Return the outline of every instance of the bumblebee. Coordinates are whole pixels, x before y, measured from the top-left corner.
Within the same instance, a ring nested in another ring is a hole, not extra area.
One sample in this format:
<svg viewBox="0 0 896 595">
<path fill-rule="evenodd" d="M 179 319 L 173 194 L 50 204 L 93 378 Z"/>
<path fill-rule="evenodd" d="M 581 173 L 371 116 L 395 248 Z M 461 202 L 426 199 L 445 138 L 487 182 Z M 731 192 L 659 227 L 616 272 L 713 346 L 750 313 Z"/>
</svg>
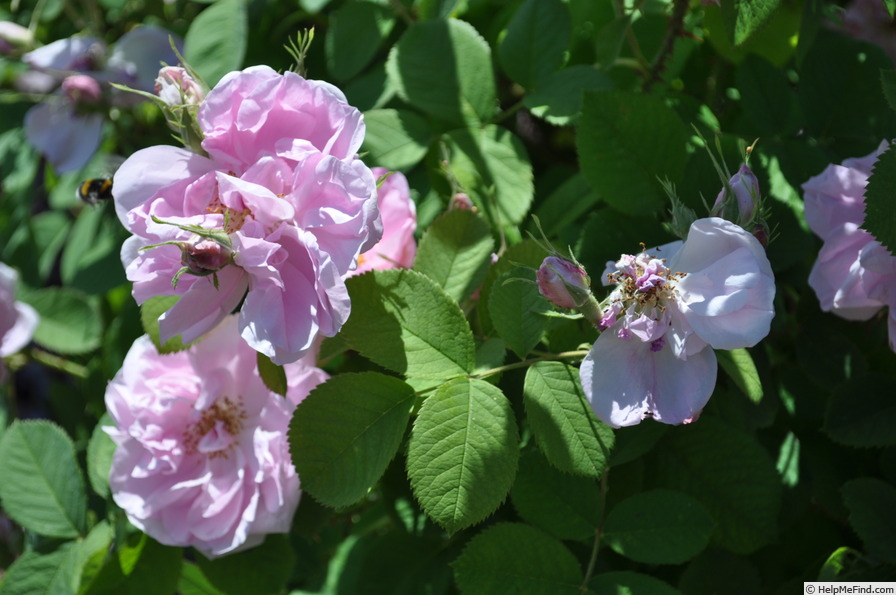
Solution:
<svg viewBox="0 0 896 595">
<path fill-rule="evenodd" d="M 113 183 L 111 178 L 91 178 L 81 183 L 78 188 L 77 193 L 78 198 L 84 202 L 91 205 L 96 205 L 101 201 L 109 200 L 113 197 L 112 192 Z"/>
</svg>

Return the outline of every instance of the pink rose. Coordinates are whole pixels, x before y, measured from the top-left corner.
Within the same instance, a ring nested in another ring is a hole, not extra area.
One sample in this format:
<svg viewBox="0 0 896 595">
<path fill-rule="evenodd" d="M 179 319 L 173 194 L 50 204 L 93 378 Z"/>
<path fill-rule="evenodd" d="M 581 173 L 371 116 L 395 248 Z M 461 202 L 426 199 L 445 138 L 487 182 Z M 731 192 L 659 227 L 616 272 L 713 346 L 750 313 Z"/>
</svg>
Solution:
<svg viewBox="0 0 896 595">
<path fill-rule="evenodd" d="M 411 199 L 407 179 L 399 172 L 392 172 L 378 189 L 378 206 L 382 220 L 383 230 L 382 240 L 358 257 L 358 267 L 350 274 L 360 274 L 373 269 L 382 270 L 398 267 L 409 268 L 413 265 L 417 247 L 414 238 L 417 223 L 415 202 Z M 378 179 L 390 172 L 386 168 L 372 168 L 374 176 Z"/>
<path fill-rule="evenodd" d="M 120 168 L 115 179 L 115 208 L 124 226 L 134 234 L 122 247 L 122 258 L 138 304 L 155 295 L 171 294 L 183 297 L 159 319 L 162 341 L 179 334 L 187 342 L 209 331 L 241 302 L 240 321 L 241 336 L 253 347 L 279 364 L 295 361 L 308 351 L 318 335 L 333 336 L 351 313 L 343 278 L 355 265 L 359 255 L 380 240 L 382 225 L 377 207 L 375 176 L 355 155 L 365 132 L 360 112 L 348 105 L 340 91 L 325 83 L 306 80 L 293 73 L 279 74 L 264 66 L 227 75 L 208 95 L 197 113 L 207 157 L 174 147 L 156 146 L 136 152 Z M 185 265 L 179 245 L 197 245 L 204 237 L 232 247 L 232 260 L 211 275 L 195 276 Z"/>
<path fill-rule="evenodd" d="M 38 321 L 37 313 L 31 306 L 15 300 L 15 290 L 18 278 L 18 272 L 6 265 L 0 262 L 0 357 L 9 356 L 23 348 L 30 341 Z"/>
<path fill-rule="evenodd" d="M 896 317 L 893 310 L 896 305 L 896 259 L 869 233 L 860 227 L 864 222 L 865 188 L 875 162 L 880 154 L 889 146 L 885 140 L 876 150 L 864 157 L 845 160 L 842 165 L 829 165 L 822 173 L 803 184 L 806 220 L 811 228 L 824 242 L 808 279 L 818 298 L 823 311 L 830 311 L 848 320 L 868 320 L 884 306 L 889 306 L 889 340 L 891 348 L 896 352 Z"/>
<path fill-rule="evenodd" d="M 210 558 L 258 545 L 268 533 L 288 533 L 300 496 L 300 483 L 290 459 L 287 430 L 295 406 L 327 376 L 323 371 L 300 362 L 284 366 L 289 383 L 286 398 L 267 390 L 256 370 L 256 354 L 239 338 L 236 317 L 228 317 L 204 341 L 183 352 L 160 356 L 146 335 L 136 341 L 126 357 L 124 365 L 106 389 L 105 401 L 115 425 L 104 428 L 117 445 L 109 477 L 113 498 L 134 525 L 164 545 L 193 546 Z"/>
<path fill-rule="evenodd" d="M 613 427 L 635 425 L 648 416 L 663 423 L 678 424 L 694 421 L 710 398 L 716 381 L 717 367 L 713 349 L 734 349 L 753 346 L 768 334 L 774 313 L 773 304 L 775 286 L 770 264 L 759 241 L 741 227 L 717 217 L 695 220 L 684 243 L 676 242 L 635 255 L 623 255 L 602 277 L 605 283 L 617 285 L 607 301 L 601 325 L 604 329 L 581 365 L 580 376 L 585 394 L 599 418 Z"/>
</svg>

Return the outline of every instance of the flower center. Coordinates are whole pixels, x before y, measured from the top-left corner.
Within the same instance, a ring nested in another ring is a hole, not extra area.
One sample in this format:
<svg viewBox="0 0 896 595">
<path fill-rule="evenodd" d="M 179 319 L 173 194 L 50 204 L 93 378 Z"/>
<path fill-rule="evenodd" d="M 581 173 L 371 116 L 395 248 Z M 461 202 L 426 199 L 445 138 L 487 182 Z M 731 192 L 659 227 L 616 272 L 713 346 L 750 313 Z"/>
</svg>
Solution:
<svg viewBox="0 0 896 595">
<path fill-rule="evenodd" d="M 222 457 L 227 458 L 229 450 L 236 442 L 247 416 L 239 399 L 232 399 L 226 396 L 217 399 L 213 405 L 199 413 L 199 419 L 185 429 L 183 442 L 188 454 L 202 454 L 211 458 Z"/>
<path fill-rule="evenodd" d="M 663 348 L 662 336 L 669 323 L 669 318 L 666 311 L 668 304 L 676 300 L 676 285 L 687 273 L 672 272 L 665 264 L 665 259 L 658 259 L 644 251 L 636 255 L 624 254 L 615 264 L 615 271 L 607 274 L 608 281 L 616 284 L 616 289 L 612 292 L 604 309 L 600 327 L 605 329 L 613 325 L 619 316 L 624 313 L 623 327 L 620 331 L 620 337 L 627 338 L 632 332 L 642 340 L 653 342 L 655 351 Z"/>
</svg>

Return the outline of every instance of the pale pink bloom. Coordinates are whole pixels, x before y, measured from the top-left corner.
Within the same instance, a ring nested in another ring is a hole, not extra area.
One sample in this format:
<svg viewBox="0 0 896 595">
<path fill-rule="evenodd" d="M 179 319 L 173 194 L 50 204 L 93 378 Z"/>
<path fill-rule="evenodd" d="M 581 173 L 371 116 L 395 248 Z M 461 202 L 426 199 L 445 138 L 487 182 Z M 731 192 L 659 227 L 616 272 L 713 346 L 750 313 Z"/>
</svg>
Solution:
<svg viewBox="0 0 896 595">
<path fill-rule="evenodd" d="M 121 37 L 110 49 L 98 38 L 79 36 L 58 40 L 23 55 L 22 59 L 32 70 L 22 74 L 17 84 L 20 90 L 32 93 L 52 94 L 26 114 L 24 125 L 27 140 L 48 159 L 58 173 L 77 170 L 85 166 L 100 145 L 106 108 L 110 105 L 128 106 L 142 100 L 137 94 L 122 92 L 109 87 L 108 83 L 119 83 L 139 90 L 150 91 L 161 62 L 173 62 L 178 59 L 170 44 L 171 33 L 158 27 L 147 25 L 133 29 Z"/>
<path fill-rule="evenodd" d="M 16 301 L 16 286 L 18 279 L 18 272 L 6 265 L 0 262 L 0 357 L 9 356 L 23 348 L 30 341 L 38 322 L 38 316 L 35 310 L 29 305 Z"/>
<path fill-rule="evenodd" d="M 268 533 L 288 533 L 300 496 L 300 483 L 290 458 L 287 430 L 292 413 L 309 392 L 328 376 L 321 370 L 303 362 L 285 365 L 288 387 L 285 397 L 270 392 L 257 373 L 256 353 L 240 339 L 235 317 L 227 317 L 208 338 L 185 351 L 160 356 L 146 335 L 135 342 L 105 393 L 106 406 L 116 425 L 103 428 L 117 444 L 109 476 L 113 498 L 135 526 L 166 546 L 192 546 L 211 558 L 258 545 Z"/>
<path fill-rule="evenodd" d="M 673 425 L 693 421 L 708 401 L 715 385 L 717 369 L 714 349 L 734 349 L 753 346 L 768 334 L 773 315 L 774 279 L 765 251 L 756 239 L 740 227 L 718 217 L 695 220 L 684 243 L 676 242 L 636 255 L 623 255 L 603 276 L 604 283 L 617 285 L 607 300 L 602 325 L 604 329 L 580 367 L 583 389 L 598 417 L 613 427 L 633 425 L 648 417 Z"/>
<path fill-rule="evenodd" d="M 317 335 L 331 336 L 338 332 L 351 310 L 343 277 L 355 267 L 358 256 L 377 242 L 383 232 L 376 202 L 376 181 L 372 172 L 355 155 L 365 132 L 361 113 L 347 104 L 341 92 L 327 83 L 306 80 L 291 72 L 281 75 L 266 67 L 256 67 L 226 75 L 200 106 L 197 115 L 208 157 L 170 146 L 156 146 L 136 152 L 117 171 L 114 191 L 116 211 L 124 226 L 135 235 L 122 246 L 122 258 L 138 304 L 155 295 L 182 295 L 181 299 L 159 319 L 162 341 L 179 334 L 187 342 L 209 331 L 244 299 L 240 314 L 241 335 L 251 346 L 281 364 L 297 360 L 310 349 Z M 194 245 L 209 234 L 222 234 L 232 250 L 233 262 L 209 276 L 180 275 L 175 288 L 171 282 L 187 264 L 179 247 L 164 242 Z"/>
<path fill-rule="evenodd" d="M 384 168 L 377 167 L 372 169 L 374 176 L 378 179 L 385 175 L 390 174 L 378 189 L 378 206 L 382 220 L 383 232 L 381 240 L 358 258 L 358 267 L 350 274 L 360 274 L 373 269 L 382 270 L 393 268 L 410 268 L 413 264 L 417 247 L 414 238 L 417 223 L 415 202 L 411 199 L 407 179 L 399 172 L 390 172 Z"/>
<path fill-rule="evenodd" d="M 558 307 L 572 309 L 581 306 L 587 299 L 590 292 L 590 280 L 585 270 L 576 264 L 555 256 L 550 256 L 545 258 L 542 264 L 536 272 L 536 282 L 540 293 L 549 301 Z"/>
<path fill-rule="evenodd" d="M 885 306 L 889 306 L 889 340 L 891 349 L 896 350 L 896 259 L 869 233 L 860 227 L 864 223 L 865 189 L 874 164 L 880 154 L 889 146 L 885 140 L 875 151 L 864 157 L 845 160 L 842 165 L 829 165 L 822 173 L 803 184 L 806 219 L 810 227 L 824 242 L 809 277 L 809 283 L 818 297 L 822 310 L 832 312 L 848 320 L 868 320 Z"/>
</svg>

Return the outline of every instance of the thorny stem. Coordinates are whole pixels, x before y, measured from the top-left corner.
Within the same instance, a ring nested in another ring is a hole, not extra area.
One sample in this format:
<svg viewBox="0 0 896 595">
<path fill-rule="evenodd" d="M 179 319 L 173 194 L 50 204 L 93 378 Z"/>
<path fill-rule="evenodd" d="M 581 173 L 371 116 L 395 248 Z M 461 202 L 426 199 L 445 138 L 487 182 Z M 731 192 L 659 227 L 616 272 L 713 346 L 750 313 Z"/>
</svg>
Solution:
<svg viewBox="0 0 896 595">
<path fill-rule="evenodd" d="M 689 4 L 689 0 L 674 0 L 673 9 L 669 24 L 667 28 L 665 36 L 651 64 L 642 88 L 646 93 L 652 85 L 660 80 L 660 74 L 673 50 L 676 39 L 682 34 L 684 26 L 684 19 L 687 13 Z"/>
<path fill-rule="evenodd" d="M 591 554 L 583 582 L 580 586 L 579 591 L 584 594 L 588 591 L 588 585 L 595 569 L 603 528 L 603 524 L 607 487 L 607 480 L 609 471 L 609 467 L 604 467 L 600 481 L 600 521 L 595 529 L 595 538 Z"/>
</svg>

